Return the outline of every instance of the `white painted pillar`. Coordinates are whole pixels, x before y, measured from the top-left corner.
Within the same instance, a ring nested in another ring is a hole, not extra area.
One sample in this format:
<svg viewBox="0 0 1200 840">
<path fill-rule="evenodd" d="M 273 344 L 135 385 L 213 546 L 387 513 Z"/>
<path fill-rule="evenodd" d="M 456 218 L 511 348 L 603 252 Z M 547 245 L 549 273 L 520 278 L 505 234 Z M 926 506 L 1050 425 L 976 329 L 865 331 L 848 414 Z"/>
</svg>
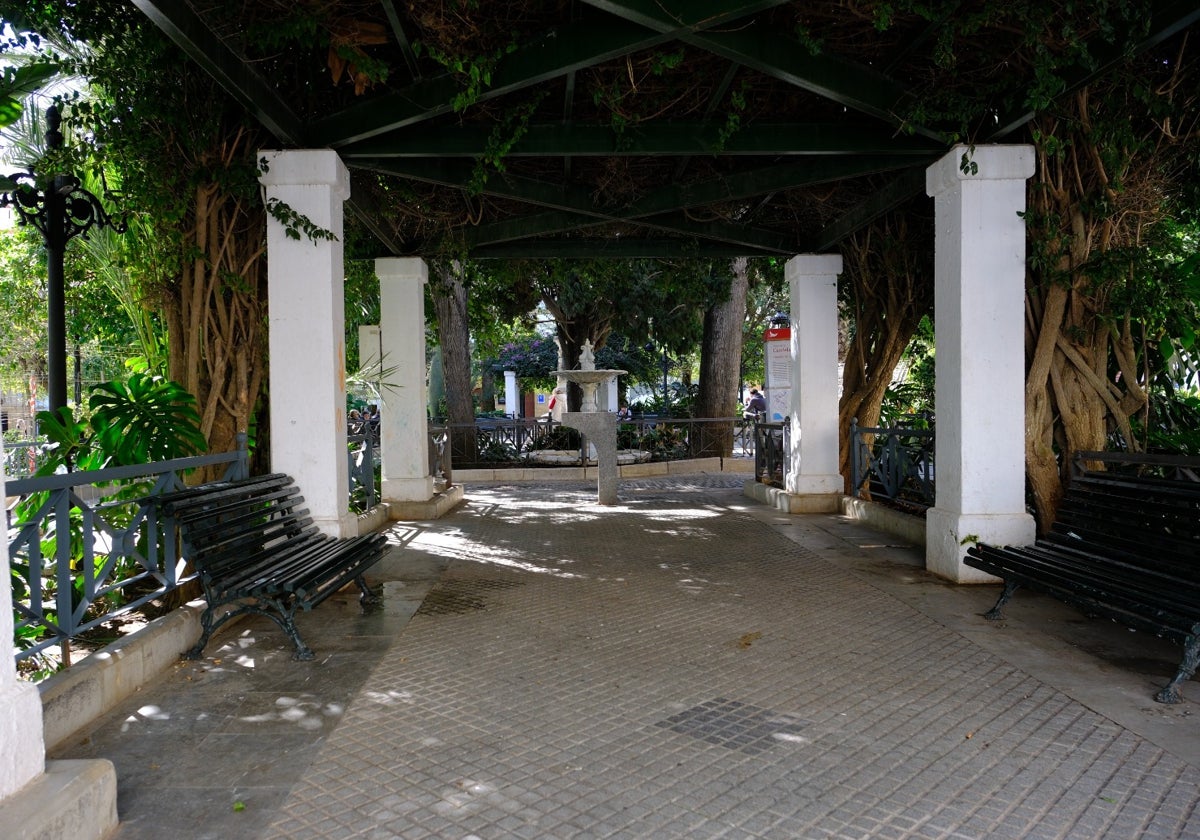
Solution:
<svg viewBox="0 0 1200 840">
<path fill-rule="evenodd" d="M 962 166 L 969 149 L 959 145 L 927 170 L 927 193 L 935 199 L 936 229 L 935 284 L 936 401 L 937 431 L 935 455 L 936 503 L 926 514 L 926 566 L 934 574 L 960 582 L 982 582 L 992 578 L 961 563 L 967 547 L 973 540 L 1001 544 L 1027 544 L 1035 540 L 1035 521 L 1025 510 L 1024 371 L 1025 222 L 1018 215 L 1026 206 L 1026 181 L 1036 170 L 1032 146 L 976 146 L 965 172 Z"/>
<path fill-rule="evenodd" d="M 428 267 L 424 260 L 417 258 L 382 258 L 375 261 L 375 269 L 380 281 L 382 344 L 382 406 L 381 411 L 382 499 L 385 503 L 427 501 L 434 497 L 434 482 L 429 466 L 428 419 L 426 409 L 424 288 L 428 280 Z"/>
<path fill-rule="evenodd" d="M 117 780 L 114 766 L 106 759 L 46 761 L 42 702 L 38 686 L 18 680 L 12 644 L 6 644 L 0 657 L 0 837 L 70 837 L 76 840 L 99 840 L 110 835 L 117 827 Z M 14 628 L 8 539 L 3 539 L 0 553 L 0 639 L 12 641 Z M 5 479 L 0 468 L 0 498 L 5 498 Z"/>
<path fill-rule="evenodd" d="M 504 371 L 505 385 L 505 414 L 515 419 L 520 416 L 520 393 L 518 389 L 517 378 L 515 371 L 508 370 Z"/>
<path fill-rule="evenodd" d="M 617 413 L 619 409 L 618 398 L 618 384 L 617 377 L 613 376 L 612 378 L 605 380 L 602 386 L 605 390 L 606 404 L 606 410 L 612 413 Z"/>
<path fill-rule="evenodd" d="M 261 178 L 268 201 L 277 200 L 332 235 L 332 239 L 289 238 L 282 223 L 269 216 L 267 235 L 268 261 L 271 428 L 272 470 L 292 475 L 302 491 L 315 524 L 323 532 L 339 537 L 357 534 L 357 520 L 348 510 L 348 471 L 346 449 L 346 423 L 344 311 L 343 203 L 349 196 L 349 172 L 333 150 L 260 151 L 268 166 Z"/>
<path fill-rule="evenodd" d="M 382 362 L 382 340 L 381 327 L 377 325 L 359 325 L 359 368 L 368 373 L 372 382 L 378 386 L 380 378 L 379 374 L 383 367 Z"/>
<path fill-rule="evenodd" d="M 43 738 L 42 707 L 39 692 L 36 685 L 18 680 L 11 644 L 5 644 L 0 659 L 0 801 L 6 799 L 45 771 L 45 751 Z M 0 577 L 0 638 L 10 643 L 14 633 L 11 585 L 11 576 L 9 572 L 8 539 L 0 540 L 0 555 L 3 559 L 5 571 Z M 3 475 L 0 471 L 0 498 L 4 497 Z"/>
<path fill-rule="evenodd" d="M 844 483 L 839 471 L 837 324 L 837 277 L 842 270 L 843 260 L 840 254 L 809 254 L 794 256 L 784 267 L 789 285 L 792 323 L 791 332 L 792 378 L 789 410 L 791 445 L 785 488 L 788 494 L 812 498 L 808 505 L 792 504 L 792 511 L 836 509 L 843 494 Z"/>
</svg>

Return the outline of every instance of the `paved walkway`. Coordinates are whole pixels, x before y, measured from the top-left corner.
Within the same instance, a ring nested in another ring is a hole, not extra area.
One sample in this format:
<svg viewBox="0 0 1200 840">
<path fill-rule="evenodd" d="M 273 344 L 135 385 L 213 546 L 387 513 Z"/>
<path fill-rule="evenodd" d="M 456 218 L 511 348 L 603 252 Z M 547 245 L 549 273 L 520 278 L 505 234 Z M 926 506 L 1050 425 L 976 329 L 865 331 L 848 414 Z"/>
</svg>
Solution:
<svg viewBox="0 0 1200 840">
<path fill-rule="evenodd" d="M 788 517 L 742 498 L 740 476 L 701 476 L 677 480 L 623 482 L 619 507 L 594 506 L 594 489 L 583 485 L 470 487 L 468 504 L 441 521 L 394 528 L 399 547 L 384 564 L 384 608 L 361 616 L 351 595 L 302 617 L 302 629 L 319 657 L 312 663 L 292 662 L 283 636 L 269 622 L 249 621 L 214 641 L 204 662 L 182 664 L 57 757 L 109 756 L 118 766 L 122 840 L 137 838 L 641 838 L 1200 838 L 1200 684 L 1190 682 L 1178 707 L 1153 704 L 1150 693 L 1173 673 L 1177 649 L 1032 595 L 1014 599 L 1007 621 L 989 625 L 978 617 L 995 595 L 992 587 L 951 587 L 923 573 L 918 552 L 835 516 Z"/>
</svg>

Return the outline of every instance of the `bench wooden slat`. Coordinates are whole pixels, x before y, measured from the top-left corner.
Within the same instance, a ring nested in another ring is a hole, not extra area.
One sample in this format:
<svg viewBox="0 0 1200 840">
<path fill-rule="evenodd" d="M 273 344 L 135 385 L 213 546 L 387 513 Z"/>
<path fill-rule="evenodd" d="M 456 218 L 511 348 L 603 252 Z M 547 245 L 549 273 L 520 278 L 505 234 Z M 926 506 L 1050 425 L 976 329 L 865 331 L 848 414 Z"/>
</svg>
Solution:
<svg viewBox="0 0 1200 840">
<path fill-rule="evenodd" d="M 1061 503 L 1058 517 L 1048 534 L 1030 546 L 972 545 L 963 562 L 1004 580 L 1004 589 L 987 618 L 1000 618 L 1002 608 L 1019 585 L 1037 589 L 1093 613 L 1104 615 L 1184 644 L 1184 655 L 1174 678 L 1155 697 L 1161 702 L 1178 702 L 1180 685 L 1193 675 L 1200 661 L 1200 484 L 1181 480 L 1087 473 L 1073 479 Z"/>
<path fill-rule="evenodd" d="M 280 626 L 296 646 L 296 658 L 311 659 L 314 653 L 302 641 L 294 621 L 296 610 L 310 610 L 352 581 L 358 584 L 365 600 L 371 595 L 362 576 L 387 550 L 387 539 L 379 533 L 341 540 L 321 533 L 314 524 L 300 492 L 290 477 L 280 473 L 234 482 L 221 482 L 164 495 L 159 502 L 165 514 L 178 522 L 187 559 L 197 571 L 208 605 L 202 617 L 203 635 L 186 656 L 197 659 L 214 631 L 232 617 L 251 610 L 269 617 Z M 214 621 L 216 609 L 229 603 L 239 606 Z"/>
</svg>

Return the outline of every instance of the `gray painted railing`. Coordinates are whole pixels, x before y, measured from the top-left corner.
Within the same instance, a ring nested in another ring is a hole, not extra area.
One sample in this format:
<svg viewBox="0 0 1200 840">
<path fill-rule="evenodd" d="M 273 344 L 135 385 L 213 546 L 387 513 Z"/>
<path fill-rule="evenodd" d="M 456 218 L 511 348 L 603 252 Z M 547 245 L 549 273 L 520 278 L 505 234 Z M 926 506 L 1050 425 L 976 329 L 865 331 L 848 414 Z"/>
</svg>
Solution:
<svg viewBox="0 0 1200 840">
<path fill-rule="evenodd" d="M 749 433 L 745 429 L 745 421 L 739 418 L 678 418 L 639 414 L 617 423 L 618 449 L 636 448 L 651 451 L 654 460 L 673 460 L 696 457 L 733 455 L 738 447 L 740 434 L 744 454 Z M 444 427 L 451 442 L 454 463 L 461 467 L 520 462 L 523 455 L 537 448 L 543 439 L 565 425 L 544 417 L 539 419 L 483 418 L 472 424 L 451 424 Z M 581 465 L 588 447 L 584 439 L 579 448 Z"/>
<path fill-rule="evenodd" d="M 225 479 L 245 478 L 249 469 L 244 435 L 239 435 L 238 451 L 86 472 L 76 472 L 6 481 L 6 494 L 22 498 L 35 507 L 27 517 L 11 523 L 8 532 L 10 565 L 13 573 L 14 630 L 17 641 L 16 659 L 20 661 L 57 645 L 63 648 L 63 664 L 69 664 L 70 639 L 164 595 L 192 577 L 184 576 L 175 523 L 168 517 L 159 517 L 155 497 L 184 487 L 183 474 L 196 468 L 225 464 Z"/>
<path fill-rule="evenodd" d="M 348 445 L 347 453 L 348 463 L 349 497 L 352 509 L 359 513 L 367 512 L 379 502 L 379 495 L 375 480 L 376 448 L 377 444 L 376 435 L 368 434 L 352 434 L 347 437 Z"/>
<path fill-rule="evenodd" d="M 757 481 L 779 487 L 784 486 L 787 469 L 788 453 L 790 449 L 790 422 L 768 423 L 759 423 L 754 424 L 755 444 L 755 477 Z"/>
<path fill-rule="evenodd" d="M 41 440 L 26 440 L 22 441 L 7 441 L 3 443 L 4 453 L 4 469 L 5 475 L 9 480 L 33 475 L 45 460 L 44 449 L 47 441 Z"/>
<path fill-rule="evenodd" d="M 856 497 L 864 496 L 864 488 L 872 498 L 882 498 L 924 509 L 935 503 L 934 462 L 935 433 L 932 429 L 916 428 L 901 425 L 891 428 L 858 426 L 856 417 L 850 427 L 851 480 L 852 494 Z"/>
</svg>

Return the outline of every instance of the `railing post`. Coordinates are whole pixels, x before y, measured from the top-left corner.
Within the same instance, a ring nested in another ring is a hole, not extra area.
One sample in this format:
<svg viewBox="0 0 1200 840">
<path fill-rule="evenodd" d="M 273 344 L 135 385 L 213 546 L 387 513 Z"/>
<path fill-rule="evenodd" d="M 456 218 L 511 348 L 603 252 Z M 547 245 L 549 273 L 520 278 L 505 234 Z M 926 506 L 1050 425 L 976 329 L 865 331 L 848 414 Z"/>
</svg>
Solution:
<svg viewBox="0 0 1200 840">
<path fill-rule="evenodd" d="M 235 437 L 237 458 L 234 464 L 232 479 L 236 480 L 240 480 L 249 478 L 248 434 L 245 431 L 236 433 Z"/>
<path fill-rule="evenodd" d="M 851 421 L 849 442 L 851 450 L 851 495 L 855 498 L 859 498 L 861 485 L 860 463 L 861 457 L 857 417 L 853 417 Z"/>
</svg>

